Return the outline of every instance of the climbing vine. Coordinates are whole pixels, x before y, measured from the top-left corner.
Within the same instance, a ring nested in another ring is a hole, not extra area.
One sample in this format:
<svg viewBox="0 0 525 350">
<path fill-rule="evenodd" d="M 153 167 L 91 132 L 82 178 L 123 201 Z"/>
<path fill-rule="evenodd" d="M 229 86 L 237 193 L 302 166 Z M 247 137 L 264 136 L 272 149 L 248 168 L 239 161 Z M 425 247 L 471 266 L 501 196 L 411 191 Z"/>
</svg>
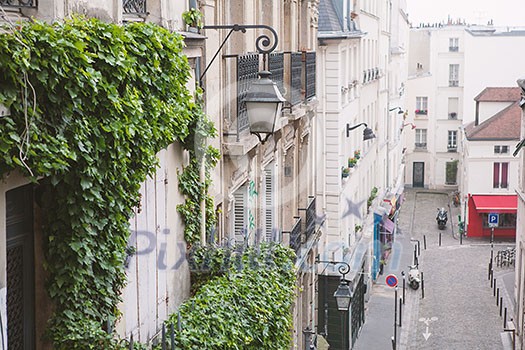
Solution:
<svg viewBox="0 0 525 350">
<path fill-rule="evenodd" d="M 174 325 L 177 330 L 175 336 L 175 345 L 177 349 L 257 350 L 262 349 L 289 349 L 291 345 L 291 329 L 293 324 L 291 310 L 295 295 L 295 276 L 294 265 L 295 253 L 289 248 L 276 244 L 269 243 L 256 247 L 250 247 L 243 251 L 229 248 L 213 247 L 199 247 L 191 253 L 190 266 L 194 272 L 209 273 L 210 281 L 201 287 L 195 296 L 183 303 L 180 308 L 180 314 L 172 314 L 167 323 Z"/>
<path fill-rule="evenodd" d="M 153 24 L 137 23 L 120 26 L 93 19 L 75 18 L 59 23 L 28 22 L 6 30 L 0 36 L 0 103 L 10 108 L 11 115 L 0 118 L 0 172 L 3 176 L 16 169 L 42 185 L 39 200 L 43 210 L 45 241 L 45 266 L 48 272 L 47 290 L 54 304 L 54 313 L 50 320 L 47 334 L 56 349 L 109 349 L 116 346 L 113 336 L 104 329 L 105 321 L 119 318 L 120 292 L 125 283 L 124 261 L 129 232 L 129 221 L 139 200 L 139 190 L 146 177 L 154 173 L 158 163 L 156 153 L 178 140 L 190 151 L 190 163 L 181 174 L 181 190 L 188 197 L 182 213 L 186 221 L 188 238 L 195 237 L 197 223 L 190 216 L 196 217 L 197 203 L 205 197 L 208 210 L 213 212 L 213 205 L 205 192 L 209 183 L 209 174 L 204 184 L 193 185 L 203 155 L 208 166 L 213 166 L 218 152 L 205 146 L 204 139 L 214 134 L 213 126 L 206 120 L 199 103 L 186 90 L 190 67 L 182 54 L 183 42 L 181 37 Z"/>
</svg>

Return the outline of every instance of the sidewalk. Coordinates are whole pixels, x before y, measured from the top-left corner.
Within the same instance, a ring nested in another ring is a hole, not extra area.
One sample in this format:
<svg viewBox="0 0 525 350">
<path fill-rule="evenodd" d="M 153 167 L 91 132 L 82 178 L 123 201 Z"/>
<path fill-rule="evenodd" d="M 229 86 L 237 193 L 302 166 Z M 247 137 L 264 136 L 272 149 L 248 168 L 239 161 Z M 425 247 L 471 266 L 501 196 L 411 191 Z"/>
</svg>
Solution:
<svg viewBox="0 0 525 350">
<path fill-rule="evenodd" d="M 398 301 L 403 295 L 403 280 L 401 271 L 408 272 L 408 265 L 412 265 L 414 247 L 414 243 L 410 242 L 411 238 L 409 234 L 410 230 L 411 215 L 415 202 L 406 200 L 401 209 L 398 225 L 398 232 L 395 237 L 391 255 L 387 264 L 384 268 L 383 274 L 379 276 L 373 287 L 370 299 L 367 304 L 367 309 L 365 315 L 365 322 L 357 339 L 353 349 L 361 350 L 392 349 L 392 338 L 394 334 L 394 298 L 395 292 L 394 288 L 387 286 L 385 280 L 386 276 L 393 274 L 397 276 L 398 280 Z M 410 295 L 408 295 L 416 292 L 408 288 L 408 283 L 406 283 L 405 296 L 406 300 L 404 308 L 411 307 L 408 303 Z M 408 315 L 412 312 L 408 309 L 403 310 L 403 316 Z M 398 327 L 397 333 L 398 345 L 400 341 L 400 331 Z M 397 306 L 399 309 L 399 304 L 397 301 Z"/>
</svg>

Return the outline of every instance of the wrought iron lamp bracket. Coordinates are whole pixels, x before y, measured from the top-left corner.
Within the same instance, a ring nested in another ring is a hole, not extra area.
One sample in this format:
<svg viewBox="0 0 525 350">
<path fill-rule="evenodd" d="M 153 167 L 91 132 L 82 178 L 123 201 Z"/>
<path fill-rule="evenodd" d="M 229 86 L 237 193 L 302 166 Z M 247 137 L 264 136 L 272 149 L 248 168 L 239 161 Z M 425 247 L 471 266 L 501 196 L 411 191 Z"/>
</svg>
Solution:
<svg viewBox="0 0 525 350">
<path fill-rule="evenodd" d="M 264 55 L 264 61 L 266 61 L 266 55 L 274 51 L 277 46 L 278 42 L 278 36 L 276 30 L 270 26 L 261 24 L 246 25 L 244 24 L 235 24 L 231 25 L 214 25 L 204 26 L 203 29 L 220 29 L 218 30 L 226 29 L 230 30 L 216 52 L 211 60 L 206 67 L 204 71 L 199 78 L 200 83 L 214 61 L 233 32 L 239 32 L 246 33 L 247 29 L 267 29 L 272 33 L 273 37 L 273 46 L 271 39 L 268 35 L 264 34 L 259 35 L 256 40 L 256 46 L 257 52 Z"/>
</svg>

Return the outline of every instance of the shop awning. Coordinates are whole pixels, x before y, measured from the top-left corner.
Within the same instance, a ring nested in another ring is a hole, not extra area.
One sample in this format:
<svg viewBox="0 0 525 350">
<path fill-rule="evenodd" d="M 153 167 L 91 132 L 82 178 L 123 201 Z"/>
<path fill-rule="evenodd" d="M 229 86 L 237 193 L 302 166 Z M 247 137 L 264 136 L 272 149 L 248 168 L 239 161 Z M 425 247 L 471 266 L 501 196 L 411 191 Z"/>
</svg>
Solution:
<svg viewBox="0 0 525 350">
<path fill-rule="evenodd" d="M 386 233 L 393 233 L 395 227 L 395 223 L 387 217 L 386 216 L 383 220 L 383 228 L 386 229 L 387 232 L 383 232 Z"/>
<path fill-rule="evenodd" d="M 481 213 L 488 213 L 492 212 L 497 213 L 513 213 L 517 212 L 517 195 L 472 195 L 473 200 L 477 211 Z"/>
</svg>

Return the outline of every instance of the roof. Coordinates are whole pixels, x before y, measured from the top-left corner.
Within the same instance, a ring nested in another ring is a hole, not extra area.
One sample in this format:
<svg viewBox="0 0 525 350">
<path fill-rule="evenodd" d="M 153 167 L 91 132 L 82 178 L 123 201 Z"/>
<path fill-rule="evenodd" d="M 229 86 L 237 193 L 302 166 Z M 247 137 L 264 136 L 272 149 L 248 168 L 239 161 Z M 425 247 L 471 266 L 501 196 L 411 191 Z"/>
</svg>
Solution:
<svg viewBox="0 0 525 350">
<path fill-rule="evenodd" d="M 475 101 L 482 102 L 514 102 L 520 100 L 521 96 L 521 89 L 518 87 L 487 87 L 479 94 L 474 98 Z"/>
<path fill-rule="evenodd" d="M 321 0 L 319 4 L 318 27 L 319 32 L 343 32 L 343 22 L 342 17 L 340 12 L 336 10 L 336 4 L 334 4 L 333 0 Z"/>
<path fill-rule="evenodd" d="M 343 15 L 343 0 L 320 0 L 319 6 L 318 25 L 318 40 L 330 39 L 360 38 L 366 34 L 359 29 L 356 22 L 352 20 L 348 23 L 346 23 Z"/>
<path fill-rule="evenodd" d="M 472 195 L 473 200 L 477 211 L 479 212 L 510 213 L 515 213 L 517 210 L 517 195 Z"/>
<path fill-rule="evenodd" d="M 465 127 L 466 138 L 470 141 L 495 140 L 520 140 L 521 120 L 522 111 L 519 105 L 519 98 L 517 101 L 480 124 L 476 126 L 474 122 L 472 122 Z"/>
</svg>

